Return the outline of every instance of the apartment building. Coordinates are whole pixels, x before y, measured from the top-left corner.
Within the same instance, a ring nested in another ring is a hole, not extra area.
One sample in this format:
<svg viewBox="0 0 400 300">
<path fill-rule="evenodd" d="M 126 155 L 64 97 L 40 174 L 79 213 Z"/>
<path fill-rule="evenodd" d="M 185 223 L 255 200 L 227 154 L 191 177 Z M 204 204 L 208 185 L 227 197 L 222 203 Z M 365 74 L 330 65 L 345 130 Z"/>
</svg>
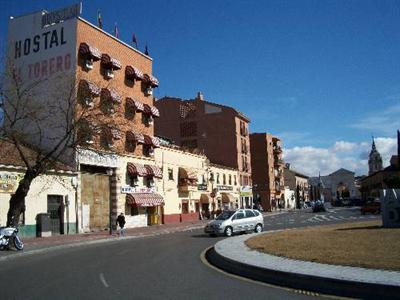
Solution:
<svg viewBox="0 0 400 300">
<path fill-rule="evenodd" d="M 256 196 L 256 200 L 260 203 L 264 210 L 270 210 L 278 208 L 279 206 L 285 198 L 284 193 L 284 187 L 283 166 L 281 140 L 277 137 L 275 137 L 268 133 L 252 133 L 250 136 L 250 147 L 252 171 L 253 191 Z"/>
<path fill-rule="evenodd" d="M 249 118 L 232 107 L 222 105 L 206 100 L 200 91 L 194 99 L 185 99 L 170 97 L 164 97 L 155 102 L 155 105 L 159 111 L 162 117 L 155 120 L 155 135 L 162 136 L 174 140 L 177 145 L 187 149 L 196 149 L 207 156 L 211 163 L 228 167 L 239 170 L 238 181 L 240 185 L 241 198 L 240 203 L 241 207 L 252 205 L 252 195 L 251 188 L 252 184 L 251 173 L 251 163 L 249 132 Z"/>
</svg>

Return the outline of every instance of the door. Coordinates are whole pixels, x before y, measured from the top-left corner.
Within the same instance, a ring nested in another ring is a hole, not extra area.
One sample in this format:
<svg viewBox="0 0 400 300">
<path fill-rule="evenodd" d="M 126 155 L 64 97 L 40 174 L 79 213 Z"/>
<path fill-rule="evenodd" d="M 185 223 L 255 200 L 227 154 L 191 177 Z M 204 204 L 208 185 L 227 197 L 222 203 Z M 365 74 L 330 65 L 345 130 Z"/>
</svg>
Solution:
<svg viewBox="0 0 400 300">
<path fill-rule="evenodd" d="M 89 205 L 89 213 L 90 211 L 89 224 L 90 230 L 103 230 L 109 228 L 110 206 L 110 189 L 109 176 L 102 174 L 82 173 L 81 180 L 82 183 L 81 188 L 81 200 L 84 205 Z"/>
<path fill-rule="evenodd" d="M 245 230 L 243 229 L 244 227 L 245 216 L 244 214 L 241 210 L 239 213 L 238 211 L 234 217 L 233 216 L 232 223 L 232 227 L 234 232 L 239 232 Z"/>
<path fill-rule="evenodd" d="M 63 220 L 64 210 L 63 200 L 63 196 L 59 195 L 48 195 L 47 200 L 47 212 L 50 216 L 50 224 L 52 235 L 58 235 L 64 232 L 63 228 L 64 224 Z"/>
</svg>

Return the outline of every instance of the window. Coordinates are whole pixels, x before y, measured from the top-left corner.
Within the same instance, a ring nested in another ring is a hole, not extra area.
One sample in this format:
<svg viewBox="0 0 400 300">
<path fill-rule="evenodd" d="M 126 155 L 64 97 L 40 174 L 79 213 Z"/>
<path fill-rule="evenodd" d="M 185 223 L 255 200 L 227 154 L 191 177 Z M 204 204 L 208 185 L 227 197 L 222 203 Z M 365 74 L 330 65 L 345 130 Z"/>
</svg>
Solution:
<svg viewBox="0 0 400 300">
<path fill-rule="evenodd" d="M 202 178 L 202 184 L 205 184 L 206 183 L 205 179 L 205 175 L 203 173 Z"/>
<path fill-rule="evenodd" d="M 233 219 L 235 220 L 238 219 L 243 219 L 244 217 L 244 213 L 242 212 L 238 212 L 234 217 Z"/>
<path fill-rule="evenodd" d="M 234 176 L 234 184 L 236 187 L 237 183 L 237 179 L 235 174 Z"/>
<path fill-rule="evenodd" d="M 131 176 L 129 177 L 130 181 L 130 186 L 134 187 L 137 186 L 138 186 L 138 177 L 136 176 Z"/>
<path fill-rule="evenodd" d="M 154 119 L 152 115 L 151 114 L 143 113 L 142 114 L 142 120 L 144 124 L 145 124 L 147 128 L 148 127 L 152 125 L 153 125 L 154 121 Z"/>
<path fill-rule="evenodd" d="M 255 216 L 255 215 L 252 211 L 248 210 L 245 211 L 246 218 L 256 217 Z"/>
<path fill-rule="evenodd" d="M 233 175 L 229 174 L 228 184 L 231 185 L 232 185 L 232 176 Z"/>
<path fill-rule="evenodd" d="M 170 180 L 174 180 L 173 175 L 173 169 L 169 168 L 168 169 L 168 179 Z"/>
<path fill-rule="evenodd" d="M 223 185 L 226 185 L 226 176 L 227 175 L 223 174 Z"/>
<path fill-rule="evenodd" d="M 145 183 L 146 187 L 151 188 L 155 186 L 154 178 L 152 177 L 146 177 Z"/>
<path fill-rule="evenodd" d="M 218 172 L 217 174 L 216 183 L 219 184 L 220 182 L 220 177 Z"/>
<path fill-rule="evenodd" d="M 154 150 L 152 146 L 148 145 L 143 145 L 143 154 L 146 156 L 153 156 L 154 154 Z"/>
</svg>

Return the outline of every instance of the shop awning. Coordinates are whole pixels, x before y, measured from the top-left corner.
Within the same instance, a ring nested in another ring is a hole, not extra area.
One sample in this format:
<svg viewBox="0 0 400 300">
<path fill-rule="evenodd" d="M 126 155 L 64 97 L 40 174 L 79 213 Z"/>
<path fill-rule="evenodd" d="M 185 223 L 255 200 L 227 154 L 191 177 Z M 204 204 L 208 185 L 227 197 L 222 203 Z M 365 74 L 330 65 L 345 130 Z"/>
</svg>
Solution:
<svg viewBox="0 0 400 300">
<path fill-rule="evenodd" d="M 106 68 L 110 68 L 114 70 L 118 70 L 121 69 L 122 65 L 121 64 L 117 59 L 113 58 L 107 54 L 102 54 L 101 59 L 101 64 L 103 64 Z"/>
<path fill-rule="evenodd" d="M 188 168 L 179 167 L 178 175 L 179 179 L 185 179 L 193 181 L 197 181 L 197 172 L 195 170 Z"/>
<path fill-rule="evenodd" d="M 160 145 L 158 138 L 146 135 L 142 135 L 144 136 L 144 144 L 147 145 L 151 146 L 155 148 L 158 148 Z"/>
<path fill-rule="evenodd" d="M 125 74 L 127 79 L 132 80 L 143 80 L 144 76 L 144 75 L 140 70 L 136 68 L 131 66 L 127 66 L 125 70 Z"/>
<path fill-rule="evenodd" d="M 159 82 L 158 79 L 153 76 L 148 74 L 144 74 L 143 76 L 143 80 L 144 82 L 152 87 L 157 87 L 159 86 Z"/>
<path fill-rule="evenodd" d="M 86 80 L 81 80 L 80 83 L 81 86 L 84 90 L 84 92 L 88 92 L 90 94 L 94 96 L 99 96 L 101 92 L 101 90 L 97 85 L 90 81 Z"/>
<path fill-rule="evenodd" d="M 143 165 L 136 163 L 129 163 L 128 161 L 127 167 L 127 171 L 129 176 L 139 176 L 143 177 L 147 176 L 147 170 L 144 165 Z"/>
<path fill-rule="evenodd" d="M 97 61 L 101 59 L 102 56 L 100 51 L 97 48 L 93 47 L 86 43 L 81 43 L 79 49 L 79 53 L 82 55 L 87 57 L 88 58 L 94 60 L 92 61 Z"/>
<path fill-rule="evenodd" d="M 162 178 L 162 171 L 158 166 L 152 165 L 144 165 L 147 171 L 147 176 L 149 176 L 157 178 Z"/>
<path fill-rule="evenodd" d="M 154 193 L 135 193 L 133 194 L 127 194 L 126 197 L 126 204 L 131 205 L 136 205 L 140 207 L 148 207 L 164 205 L 165 203 L 163 198 L 160 194 Z"/>
<path fill-rule="evenodd" d="M 136 111 L 140 111 L 143 112 L 144 110 L 144 104 L 138 100 L 134 99 L 128 97 L 126 100 L 127 105 L 134 107 Z"/>
<path fill-rule="evenodd" d="M 122 102 L 122 98 L 121 97 L 117 92 L 116 90 L 112 89 L 103 88 L 102 91 L 103 94 L 104 92 L 104 96 L 114 102 L 119 104 L 120 103 Z"/>
<path fill-rule="evenodd" d="M 235 202 L 235 197 L 230 193 L 221 193 L 221 199 L 223 203 Z"/>
</svg>

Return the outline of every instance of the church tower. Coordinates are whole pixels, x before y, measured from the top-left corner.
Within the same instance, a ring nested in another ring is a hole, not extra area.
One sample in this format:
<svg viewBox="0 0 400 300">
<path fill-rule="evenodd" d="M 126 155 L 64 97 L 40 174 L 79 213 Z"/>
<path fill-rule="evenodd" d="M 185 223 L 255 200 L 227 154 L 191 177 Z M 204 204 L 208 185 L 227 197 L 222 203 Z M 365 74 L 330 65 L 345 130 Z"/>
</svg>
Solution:
<svg viewBox="0 0 400 300">
<path fill-rule="evenodd" d="M 372 148 L 370 153 L 369 156 L 368 165 L 369 163 L 369 174 L 367 175 L 370 175 L 380 170 L 382 170 L 383 166 L 382 163 L 382 159 L 380 154 L 377 150 L 375 145 L 374 138 L 372 138 Z"/>
</svg>

